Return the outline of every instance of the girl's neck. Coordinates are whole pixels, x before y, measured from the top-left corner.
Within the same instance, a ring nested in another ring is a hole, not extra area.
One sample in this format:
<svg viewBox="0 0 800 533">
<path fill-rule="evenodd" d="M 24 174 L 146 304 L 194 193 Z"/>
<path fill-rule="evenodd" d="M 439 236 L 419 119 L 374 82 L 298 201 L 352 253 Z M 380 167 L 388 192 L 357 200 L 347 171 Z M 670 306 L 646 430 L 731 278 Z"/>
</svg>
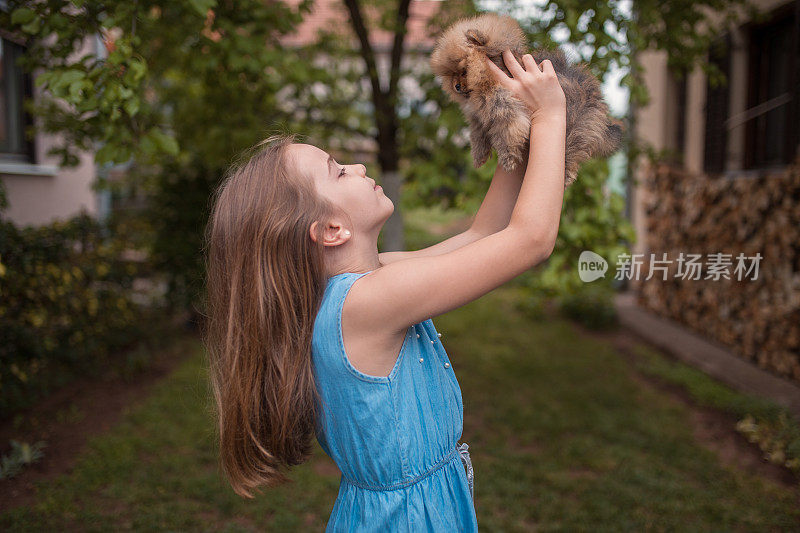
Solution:
<svg viewBox="0 0 800 533">
<path fill-rule="evenodd" d="M 335 254 L 329 257 L 327 262 L 330 266 L 329 271 L 329 277 L 343 273 L 353 272 L 354 273 L 360 273 L 372 271 L 383 266 L 380 262 L 377 247 L 377 238 L 366 240 L 355 235 L 346 242 L 338 246 L 334 247 Z"/>
</svg>

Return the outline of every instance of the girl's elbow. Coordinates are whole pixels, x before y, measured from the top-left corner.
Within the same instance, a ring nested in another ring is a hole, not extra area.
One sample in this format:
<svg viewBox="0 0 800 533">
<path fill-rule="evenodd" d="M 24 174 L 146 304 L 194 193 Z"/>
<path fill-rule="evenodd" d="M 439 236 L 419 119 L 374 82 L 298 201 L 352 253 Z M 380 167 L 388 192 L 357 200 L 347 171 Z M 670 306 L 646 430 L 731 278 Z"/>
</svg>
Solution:
<svg viewBox="0 0 800 533">
<path fill-rule="evenodd" d="M 536 247 L 536 254 L 538 258 L 537 264 L 543 262 L 549 258 L 552 254 L 554 250 L 556 239 L 554 238 L 547 237 L 537 242 Z"/>
<path fill-rule="evenodd" d="M 538 255 L 542 256 L 542 260 L 547 259 L 553 253 L 558 233 L 558 227 L 551 230 L 537 232 L 533 239 L 532 245 Z"/>
<path fill-rule="evenodd" d="M 547 234 L 544 239 L 544 249 L 546 253 L 545 258 L 546 260 L 553 253 L 557 240 L 559 228 L 559 224 L 556 224 Z"/>
<path fill-rule="evenodd" d="M 553 255 L 553 251 L 556 247 L 556 239 L 551 239 L 546 241 L 543 249 L 544 257 L 543 261 L 552 255 Z"/>
<path fill-rule="evenodd" d="M 556 241 L 557 230 L 545 233 L 541 231 L 530 231 L 529 228 L 512 223 L 502 231 L 511 236 L 519 250 L 523 251 L 524 256 L 528 258 L 527 263 L 528 268 L 536 265 L 546 260 L 553 253 Z"/>
</svg>

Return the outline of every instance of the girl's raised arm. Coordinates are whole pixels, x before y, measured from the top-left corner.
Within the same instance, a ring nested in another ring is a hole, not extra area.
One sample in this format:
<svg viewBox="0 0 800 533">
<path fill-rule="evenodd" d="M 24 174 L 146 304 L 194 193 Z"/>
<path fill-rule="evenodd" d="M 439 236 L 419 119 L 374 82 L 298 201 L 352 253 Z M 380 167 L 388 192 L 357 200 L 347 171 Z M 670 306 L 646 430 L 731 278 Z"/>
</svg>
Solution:
<svg viewBox="0 0 800 533">
<path fill-rule="evenodd" d="M 566 117 L 564 95 L 551 64 L 545 60 L 540 71 L 530 54 L 523 57 L 527 72 L 506 52 L 504 57 L 514 78 L 509 78 L 493 65 L 503 86 L 525 101 L 533 109 L 528 164 L 518 198 L 506 228 L 450 252 L 433 256 L 415 258 L 388 264 L 360 278 L 354 284 L 346 301 L 365 312 L 358 313 L 356 328 L 403 330 L 413 324 L 444 313 L 476 299 L 543 261 L 552 253 L 558 231 L 564 188 Z"/>
<path fill-rule="evenodd" d="M 499 231 L 507 226 L 519 192 L 527 163 L 527 158 L 511 172 L 505 170 L 502 165 L 498 164 L 488 190 L 469 228 L 460 233 L 433 245 L 419 250 L 405 251 L 392 251 L 379 253 L 379 261 L 384 265 L 397 261 L 420 257 L 436 255 L 452 251 L 493 233 Z"/>
</svg>

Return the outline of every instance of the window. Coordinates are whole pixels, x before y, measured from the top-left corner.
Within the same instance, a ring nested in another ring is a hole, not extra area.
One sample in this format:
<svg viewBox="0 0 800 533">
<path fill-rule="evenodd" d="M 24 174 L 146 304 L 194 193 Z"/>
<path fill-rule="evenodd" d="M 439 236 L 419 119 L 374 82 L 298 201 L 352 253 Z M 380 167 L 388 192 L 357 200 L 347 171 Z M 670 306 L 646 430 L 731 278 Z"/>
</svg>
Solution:
<svg viewBox="0 0 800 533">
<path fill-rule="evenodd" d="M 746 145 L 744 167 L 748 169 L 781 166 L 791 163 L 796 155 L 798 143 L 798 122 L 800 118 L 798 111 L 798 55 L 800 51 L 798 40 L 798 11 L 800 3 L 796 1 L 788 4 L 775 13 L 767 23 L 750 26 L 749 64 L 745 140 Z"/>
<path fill-rule="evenodd" d="M 716 66 L 724 74 L 726 79 L 720 84 L 712 86 L 709 79 L 706 88 L 706 121 L 704 151 L 704 172 L 709 173 L 722 173 L 725 169 L 725 162 L 727 154 L 728 126 L 726 122 L 728 118 L 730 91 L 731 38 L 730 34 L 726 34 L 710 46 L 708 61 Z"/>
<path fill-rule="evenodd" d="M 666 130 L 669 136 L 665 146 L 671 151 L 670 160 L 673 164 L 682 165 L 684 160 L 684 150 L 686 134 L 687 92 L 687 79 L 688 75 L 686 67 L 672 67 L 668 69 L 667 103 Z"/>
<path fill-rule="evenodd" d="M 24 51 L 23 47 L 3 37 L 0 41 L 0 160 L 10 162 L 33 163 L 33 143 L 25 138 L 25 130 L 32 122 L 30 115 L 23 110 L 23 98 L 30 98 L 32 93 L 31 77 L 24 73 L 17 64 L 17 60 Z"/>
<path fill-rule="evenodd" d="M 686 134 L 686 121 L 688 73 L 685 68 L 680 71 L 677 81 L 678 86 L 677 95 L 677 124 L 675 130 L 675 139 L 674 141 L 677 152 L 682 155 L 684 150 Z"/>
</svg>

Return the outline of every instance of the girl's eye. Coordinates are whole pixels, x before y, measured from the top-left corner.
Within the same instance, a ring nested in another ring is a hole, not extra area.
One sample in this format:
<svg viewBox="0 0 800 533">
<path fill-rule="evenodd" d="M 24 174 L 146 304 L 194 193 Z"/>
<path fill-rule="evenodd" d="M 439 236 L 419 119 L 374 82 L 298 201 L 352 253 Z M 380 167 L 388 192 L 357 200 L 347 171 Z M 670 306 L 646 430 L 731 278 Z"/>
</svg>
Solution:
<svg viewBox="0 0 800 533">
<path fill-rule="evenodd" d="M 345 172 L 345 168 L 343 167 L 340 172 L 339 177 L 343 176 Z"/>
</svg>

